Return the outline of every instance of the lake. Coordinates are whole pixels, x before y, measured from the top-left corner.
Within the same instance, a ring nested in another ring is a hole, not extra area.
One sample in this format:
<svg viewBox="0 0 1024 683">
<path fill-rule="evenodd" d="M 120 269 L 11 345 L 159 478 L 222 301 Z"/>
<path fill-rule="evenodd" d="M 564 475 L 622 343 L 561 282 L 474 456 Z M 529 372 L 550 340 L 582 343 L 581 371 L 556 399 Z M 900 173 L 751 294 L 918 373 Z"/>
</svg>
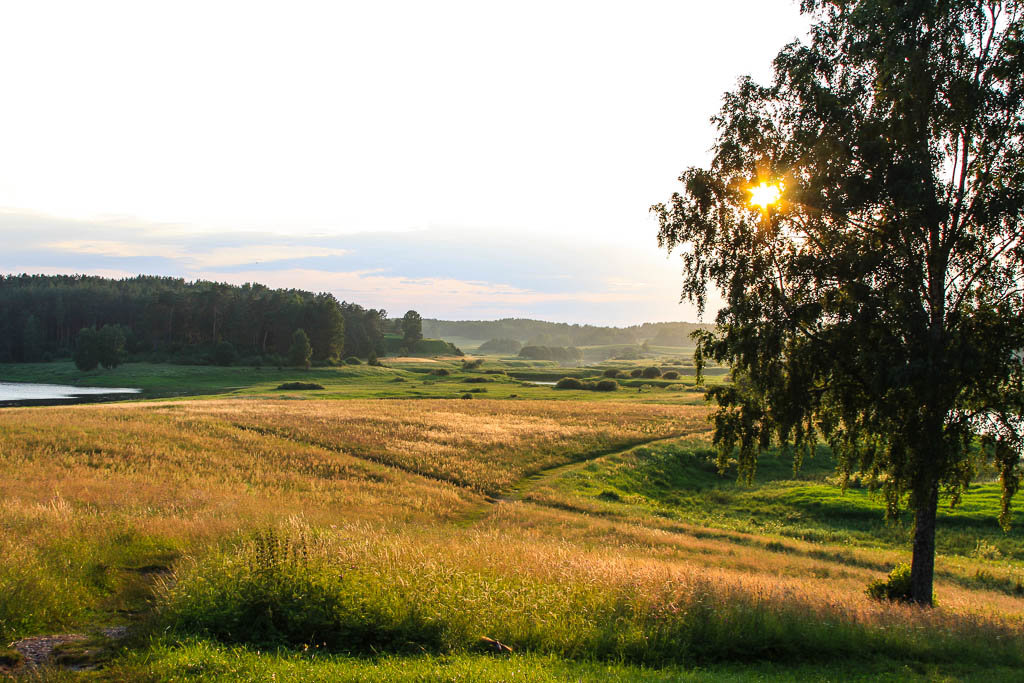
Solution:
<svg viewBox="0 0 1024 683">
<path fill-rule="evenodd" d="M 111 400 L 126 397 L 122 395 L 140 394 L 141 390 L 133 388 L 85 387 L 50 384 L 22 383 L 0 382 L 0 405 L 12 405 L 22 404 L 27 405 L 53 402 L 61 404 Z"/>
</svg>

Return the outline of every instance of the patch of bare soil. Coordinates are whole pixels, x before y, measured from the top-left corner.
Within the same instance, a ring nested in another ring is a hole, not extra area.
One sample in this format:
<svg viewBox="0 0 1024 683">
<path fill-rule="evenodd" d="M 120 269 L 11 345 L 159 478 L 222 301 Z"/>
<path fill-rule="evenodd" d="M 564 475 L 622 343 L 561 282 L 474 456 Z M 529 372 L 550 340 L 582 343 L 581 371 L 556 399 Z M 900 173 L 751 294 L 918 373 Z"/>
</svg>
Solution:
<svg viewBox="0 0 1024 683">
<path fill-rule="evenodd" d="M 98 667 L 97 659 L 106 649 L 107 641 L 123 639 L 127 634 L 128 628 L 124 626 L 102 628 L 98 634 L 91 635 L 80 633 L 49 635 L 24 638 L 10 644 L 10 648 L 20 653 L 21 661 L 1 673 L 14 673 L 20 670 L 30 670 L 49 665 L 53 665 L 72 670 L 86 670 Z"/>
</svg>

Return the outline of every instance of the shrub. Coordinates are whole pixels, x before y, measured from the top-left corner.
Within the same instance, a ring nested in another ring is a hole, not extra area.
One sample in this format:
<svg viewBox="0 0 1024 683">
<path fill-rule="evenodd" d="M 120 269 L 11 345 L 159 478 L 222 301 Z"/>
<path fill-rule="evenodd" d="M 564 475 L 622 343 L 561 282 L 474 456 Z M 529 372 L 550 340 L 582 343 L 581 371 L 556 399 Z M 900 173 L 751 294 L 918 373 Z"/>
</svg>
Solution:
<svg viewBox="0 0 1024 683">
<path fill-rule="evenodd" d="M 473 370 L 477 369 L 481 367 L 484 361 L 485 360 L 481 358 L 470 360 L 462 360 L 462 370 Z"/>
<path fill-rule="evenodd" d="M 994 560 L 1000 560 L 1004 557 L 999 547 L 985 539 L 978 539 L 971 556 L 981 559 Z"/>
<path fill-rule="evenodd" d="M 361 653 L 380 651 L 420 651 L 424 648 L 435 650 L 440 646 L 442 626 L 422 615 L 396 592 L 386 590 L 372 573 L 347 572 L 343 574 L 307 557 L 308 552 L 304 538 L 294 542 L 271 531 L 258 534 L 229 555 L 214 555 L 176 576 L 177 581 L 167 584 L 158 598 L 156 620 L 161 629 L 182 636 L 208 637 L 226 643 L 266 647 L 322 646 L 329 650 Z"/>
<path fill-rule="evenodd" d="M 238 355 L 233 345 L 227 341 L 221 341 L 216 346 L 214 350 L 213 357 L 214 363 L 219 366 L 229 366 L 235 363 L 238 359 Z"/>
<path fill-rule="evenodd" d="M 652 379 L 660 377 L 661 373 L 660 369 L 654 366 L 645 367 L 641 372 L 643 378 Z"/>
<path fill-rule="evenodd" d="M 358 358 L 354 356 L 350 356 L 346 358 L 345 357 L 344 362 L 349 365 L 361 365 L 362 361 Z"/>
<path fill-rule="evenodd" d="M 367 360 L 367 364 L 371 366 L 379 366 L 381 365 L 376 354 L 371 351 L 369 355 Z"/>
<path fill-rule="evenodd" d="M 449 376 L 450 374 L 449 370 L 442 368 L 438 368 L 430 371 L 430 375 L 441 376 Z"/>
<path fill-rule="evenodd" d="M 493 381 L 491 378 L 480 376 L 473 377 L 469 377 L 462 380 L 465 383 L 485 383 Z"/>
<path fill-rule="evenodd" d="M 607 369 L 603 372 L 603 376 L 609 378 L 615 378 L 619 376 L 620 372 L 617 368 L 610 368 L 612 369 Z"/>
<path fill-rule="evenodd" d="M 462 394 L 460 398 L 463 399 L 472 399 L 473 397 L 471 393 L 467 392 L 467 393 Z"/>
<path fill-rule="evenodd" d="M 325 387 L 317 383 L 309 382 L 287 382 L 279 385 L 276 389 L 279 390 L 323 390 Z"/>
<path fill-rule="evenodd" d="M 677 371 L 671 370 L 662 374 L 662 378 L 672 380 L 676 380 L 680 378 L 680 374 Z"/>
<path fill-rule="evenodd" d="M 880 601 L 884 600 L 908 603 L 912 601 L 910 584 L 911 568 L 908 564 L 902 563 L 895 566 L 888 576 L 887 580 L 876 579 L 870 582 L 867 587 L 866 592 L 869 597 Z"/>
<path fill-rule="evenodd" d="M 556 389 L 583 389 L 584 387 L 583 382 L 576 378 L 570 377 L 563 377 L 557 381 L 554 387 Z"/>
<path fill-rule="evenodd" d="M 619 387 L 618 383 L 612 379 L 603 379 L 596 383 L 594 387 L 596 391 L 613 391 L 618 389 Z"/>
<path fill-rule="evenodd" d="M 643 370 L 638 368 L 632 370 L 629 374 L 630 374 L 630 377 L 636 378 L 641 376 L 643 372 Z"/>
</svg>

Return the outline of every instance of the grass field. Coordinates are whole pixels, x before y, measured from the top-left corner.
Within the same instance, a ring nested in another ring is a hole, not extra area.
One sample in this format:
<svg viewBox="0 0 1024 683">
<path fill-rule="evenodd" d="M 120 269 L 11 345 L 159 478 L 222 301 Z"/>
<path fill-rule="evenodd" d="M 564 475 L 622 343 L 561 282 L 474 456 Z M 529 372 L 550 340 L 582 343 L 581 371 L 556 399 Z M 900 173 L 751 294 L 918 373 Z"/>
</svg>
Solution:
<svg viewBox="0 0 1024 683">
<path fill-rule="evenodd" d="M 146 398 L 176 398 L 186 396 L 283 396 L 277 387 L 286 382 L 316 382 L 325 388 L 320 391 L 287 393 L 292 398 L 340 399 L 419 398 L 508 398 L 583 401 L 612 400 L 622 402 L 703 404 L 701 392 L 695 389 L 693 373 L 676 380 L 619 379 L 620 389 L 614 392 L 562 391 L 533 383 L 537 381 L 554 381 L 565 376 L 599 379 L 605 367 L 583 368 L 561 368 L 549 361 L 507 361 L 489 357 L 483 366 L 471 371 L 462 370 L 462 358 L 387 358 L 383 367 L 361 365 L 304 369 L 201 366 L 183 366 L 167 364 L 129 363 L 110 370 L 96 370 L 82 374 L 71 362 L 59 362 L 0 366 L 0 381 L 49 383 L 94 387 L 139 387 Z M 711 375 L 710 382 L 722 381 L 722 375 Z M 642 367 L 621 363 L 621 368 Z"/>
<path fill-rule="evenodd" d="M 881 501 L 864 488 L 841 492 L 831 479 L 833 464 L 824 449 L 795 476 L 785 457 L 764 460 L 754 487 L 738 486 L 734 474 L 718 475 L 708 458 L 706 409 L 667 389 L 595 393 L 532 387 L 538 398 L 494 399 L 525 389 L 505 374 L 488 383 L 472 383 L 452 360 L 448 377 L 423 374 L 425 362 L 409 359 L 396 367 L 311 370 L 324 392 L 274 392 L 271 383 L 307 376 L 286 371 L 218 398 L 0 410 L 0 638 L 6 643 L 23 637 L 131 625 L 131 637 L 115 642 L 100 636 L 60 651 L 64 661 L 103 665 L 96 671 L 48 670 L 46 678 L 121 680 L 798 680 L 1016 679 L 1024 661 L 1024 534 L 998 530 L 991 482 L 982 482 L 965 496 L 963 507 L 940 515 L 935 610 L 876 603 L 865 596 L 864 586 L 910 556 L 906 528 L 884 524 Z M 435 389 L 488 387 L 473 400 L 375 399 L 387 384 L 423 383 Z M 511 657 L 487 654 L 482 635 L 512 646 Z M 200 368 L 212 387 L 234 369 Z"/>
</svg>

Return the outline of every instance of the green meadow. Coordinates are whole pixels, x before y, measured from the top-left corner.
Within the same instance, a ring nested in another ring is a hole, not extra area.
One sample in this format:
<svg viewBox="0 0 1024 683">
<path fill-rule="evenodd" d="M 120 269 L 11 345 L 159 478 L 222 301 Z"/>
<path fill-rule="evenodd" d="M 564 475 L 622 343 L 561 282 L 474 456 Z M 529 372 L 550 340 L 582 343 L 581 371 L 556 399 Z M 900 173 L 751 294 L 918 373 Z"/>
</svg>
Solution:
<svg viewBox="0 0 1024 683">
<path fill-rule="evenodd" d="M 926 610 L 868 599 L 864 587 L 909 557 L 909 519 L 885 521 L 882 496 L 858 479 L 843 491 L 830 453 L 822 446 L 797 472 L 784 452 L 762 459 L 753 486 L 738 484 L 734 470 L 718 473 L 709 441 L 708 409 L 679 349 L 657 358 L 568 368 L 510 358 L 384 358 L 382 367 L 361 365 L 304 369 L 127 364 L 108 371 L 80 373 L 69 362 L 5 366 L 3 380 L 142 387 L 144 401 L 0 409 L 0 639 L 12 645 L 37 636 L 75 633 L 36 668 L 16 647 L 0 650 L 0 670 L 9 676 L 55 680 L 695 680 L 1015 680 L 1024 662 L 1024 533 L 997 527 L 998 482 L 985 470 L 958 507 L 940 513 L 936 610 Z M 543 383 L 570 376 L 592 385 L 618 368 L 617 390 L 561 389 Z M 634 369 L 684 370 L 678 379 L 630 377 Z M 278 390 L 286 382 L 313 383 L 324 389 Z"/>
<path fill-rule="evenodd" d="M 627 376 L 630 371 L 659 364 L 657 360 L 614 362 L 588 367 L 563 367 L 552 361 L 536 361 L 486 356 L 483 366 L 465 370 L 462 357 L 423 358 L 383 358 L 382 366 L 354 365 L 304 368 L 195 366 L 151 363 L 126 363 L 115 368 L 81 372 L 69 361 L 4 366 L 0 379 L 11 382 L 34 382 L 89 387 L 138 387 L 146 398 L 174 398 L 186 396 L 283 395 L 277 387 L 288 382 L 310 382 L 322 385 L 322 390 L 290 394 L 297 398 L 458 398 L 468 393 L 494 398 L 529 398 L 559 400 L 629 400 L 702 403 L 702 391 L 695 387 L 693 367 L 663 365 L 664 370 L 681 372 L 677 380 L 635 378 Z M 564 376 L 602 380 L 604 370 L 611 367 L 622 368 L 625 376 L 618 379 L 619 392 L 563 391 L 536 382 L 553 383 Z M 720 369 L 710 369 L 708 382 L 720 381 L 725 377 Z M 676 363 L 678 355 L 674 354 L 664 358 Z"/>
</svg>

